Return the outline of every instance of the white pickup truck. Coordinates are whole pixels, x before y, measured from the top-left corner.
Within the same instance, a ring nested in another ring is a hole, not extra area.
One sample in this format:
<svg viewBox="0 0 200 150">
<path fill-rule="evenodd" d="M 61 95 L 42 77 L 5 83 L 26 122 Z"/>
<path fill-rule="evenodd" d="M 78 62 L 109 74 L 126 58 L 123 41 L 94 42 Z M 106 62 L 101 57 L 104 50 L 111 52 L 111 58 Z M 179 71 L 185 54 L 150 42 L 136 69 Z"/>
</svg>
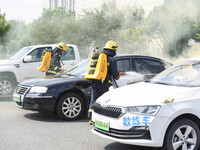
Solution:
<svg viewBox="0 0 200 150">
<path fill-rule="evenodd" d="M 50 50 L 54 49 L 57 45 L 58 44 L 51 44 L 47 45 L 37 45 L 25 47 L 20 50 L 14 55 L 10 58 L 6 60 L 0 60 L 0 95 L 7 95 L 12 94 L 15 88 L 18 83 L 28 79 L 41 77 L 46 75 L 44 74 L 46 73 L 37 70 L 38 67 L 41 61 L 41 58 L 43 51 L 47 49 Z M 68 45 L 70 49 L 65 52 L 62 56 L 63 66 L 62 64 L 62 69 L 68 70 L 70 68 L 76 64 L 80 62 L 80 55 L 78 49 L 76 45 L 66 44 Z"/>
</svg>

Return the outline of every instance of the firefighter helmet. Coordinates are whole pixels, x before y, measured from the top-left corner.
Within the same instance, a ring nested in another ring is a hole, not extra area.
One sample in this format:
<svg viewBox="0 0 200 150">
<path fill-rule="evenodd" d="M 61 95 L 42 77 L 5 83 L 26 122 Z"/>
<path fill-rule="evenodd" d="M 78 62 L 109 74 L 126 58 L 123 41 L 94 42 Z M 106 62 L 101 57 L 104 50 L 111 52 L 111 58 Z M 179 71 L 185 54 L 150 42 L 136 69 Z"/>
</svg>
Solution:
<svg viewBox="0 0 200 150">
<path fill-rule="evenodd" d="M 105 46 L 104 49 L 106 49 L 117 50 L 118 45 L 117 42 L 112 41 L 108 41 Z"/>
<path fill-rule="evenodd" d="M 57 48 L 58 48 L 65 51 L 69 49 L 69 48 L 64 42 L 60 42 L 59 44 L 58 42 Z"/>
</svg>

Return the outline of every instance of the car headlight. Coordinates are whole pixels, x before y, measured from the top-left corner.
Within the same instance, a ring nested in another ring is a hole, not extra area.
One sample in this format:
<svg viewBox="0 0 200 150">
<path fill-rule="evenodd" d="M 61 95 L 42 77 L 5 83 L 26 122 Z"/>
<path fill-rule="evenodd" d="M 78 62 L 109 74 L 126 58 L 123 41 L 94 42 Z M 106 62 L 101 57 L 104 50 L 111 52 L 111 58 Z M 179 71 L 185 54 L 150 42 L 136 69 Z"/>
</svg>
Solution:
<svg viewBox="0 0 200 150">
<path fill-rule="evenodd" d="M 45 87 L 35 86 L 31 88 L 29 92 L 30 93 L 39 93 L 37 94 L 42 93 L 46 93 L 48 89 L 47 87 Z"/>
<path fill-rule="evenodd" d="M 138 114 L 151 115 L 156 115 L 159 110 L 161 107 L 160 105 L 151 105 L 147 106 L 134 106 L 128 107 L 124 110 L 128 113 L 134 113 Z"/>
</svg>

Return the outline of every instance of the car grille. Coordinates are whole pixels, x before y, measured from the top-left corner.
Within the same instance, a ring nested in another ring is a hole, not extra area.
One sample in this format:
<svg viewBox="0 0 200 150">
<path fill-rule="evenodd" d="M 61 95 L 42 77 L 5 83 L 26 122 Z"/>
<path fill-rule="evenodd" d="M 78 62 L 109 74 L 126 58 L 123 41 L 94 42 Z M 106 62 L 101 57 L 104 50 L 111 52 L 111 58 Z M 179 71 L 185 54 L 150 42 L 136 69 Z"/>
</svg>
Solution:
<svg viewBox="0 0 200 150">
<path fill-rule="evenodd" d="M 18 85 L 15 91 L 15 93 L 22 95 L 23 95 L 28 91 L 30 87 L 19 85 Z"/>
<path fill-rule="evenodd" d="M 95 111 L 96 113 L 110 117 L 117 118 L 122 114 L 122 109 L 121 108 L 111 107 L 104 107 L 97 103 L 96 102 L 93 106 L 94 113 Z"/>
<path fill-rule="evenodd" d="M 133 129 L 125 130 L 118 130 L 110 128 L 109 131 L 105 131 L 95 127 L 94 125 L 94 130 L 101 133 L 115 138 L 124 139 L 146 139 L 151 140 L 150 131 L 148 130 L 137 130 Z"/>
</svg>

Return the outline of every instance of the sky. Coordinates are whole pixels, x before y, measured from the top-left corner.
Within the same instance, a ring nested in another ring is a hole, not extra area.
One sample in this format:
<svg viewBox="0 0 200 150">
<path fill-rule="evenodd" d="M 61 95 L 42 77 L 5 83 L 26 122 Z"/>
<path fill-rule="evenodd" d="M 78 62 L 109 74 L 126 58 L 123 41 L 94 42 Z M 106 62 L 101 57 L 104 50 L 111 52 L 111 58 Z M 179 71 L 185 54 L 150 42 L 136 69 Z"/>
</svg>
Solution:
<svg viewBox="0 0 200 150">
<path fill-rule="evenodd" d="M 43 0 L 0 0 L 0 8 L 1 12 L 0 13 L 6 13 L 6 19 L 9 20 L 13 19 L 16 20 L 21 20 L 26 22 L 27 23 L 31 23 L 34 19 L 38 19 L 39 15 L 40 17 L 42 12 L 43 6 Z M 136 3 L 140 5 L 143 5 L 143 8 L 148 12 L 153 9 L 153 5 L 159 5 L 165 0 L 132 0 L 131 2 L 134 3 Z M 124 3 L 122 4 L 130 3 L 130 1 L 131 0 L 118 0 L 121 4 Z"/>
<path fill-rule="evenodd" d="M 11 20 L 12 19 L 25 21 L 26 23 L 30 23 L 35 19 L 36 19 L 41 15 L 43 7 L 43 1 L 41 0 L 0 0 L 0 6 L 1 14 L 4 13 L 6 13 L 6 18 L 7 20 Z"/>
</svg>

